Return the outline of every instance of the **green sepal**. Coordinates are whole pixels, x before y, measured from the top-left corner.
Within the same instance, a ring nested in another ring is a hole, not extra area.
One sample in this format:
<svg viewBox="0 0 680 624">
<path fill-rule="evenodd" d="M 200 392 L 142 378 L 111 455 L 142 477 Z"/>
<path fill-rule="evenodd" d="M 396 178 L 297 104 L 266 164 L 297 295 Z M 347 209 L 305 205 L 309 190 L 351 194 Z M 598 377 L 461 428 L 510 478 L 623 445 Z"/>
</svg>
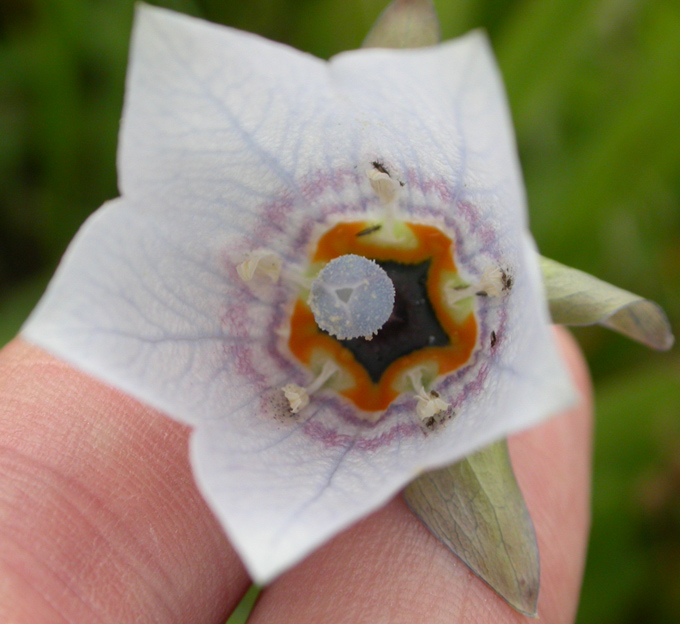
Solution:
<svg viewBox="0 0 680 624">
<path fill-rule="evenodd" d="M 540 579 L 539 556 L 534 527 L 512 469 L 506 440 L 502 440 L 449 467 L 424 474 L 411 483 L 404 491 L 404 497 L 409 507 L 431 532 L 510 605 L 523 614 L 536 616 Z"/>
<path fill-rule="evenodd" d="M 657 304 L 598 279 L 586 273 L 561 264 L 553 260 L 541 257 L 540 262 L 551 315 L 553 322 L 566 325 L 584 325 L 599 324 L 621 333 L 654 349 L 667 351 L 673 345 L 674 339 L 668 320 L 664 312 Z"/>
<path fill-rule="evenodd" d="M 364 41 L 362 47 L 399 48 L 415 48 L 436 45 L 440 40 L 439 20 L 432 0 L 394 0 L 381 14 Z"/>
</svg>

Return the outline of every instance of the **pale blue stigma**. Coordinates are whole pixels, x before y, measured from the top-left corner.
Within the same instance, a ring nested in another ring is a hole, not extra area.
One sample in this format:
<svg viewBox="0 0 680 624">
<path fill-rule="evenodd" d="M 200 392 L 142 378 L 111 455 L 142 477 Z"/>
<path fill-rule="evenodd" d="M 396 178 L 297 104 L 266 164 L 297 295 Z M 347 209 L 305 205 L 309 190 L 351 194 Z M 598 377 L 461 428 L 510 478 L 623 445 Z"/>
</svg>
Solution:
<svg viewBox="0 0 680 624">
<path fill-rule="evenodd" d="M 395 291 L 391 280 L 385 271 L 375 262 L 364 257 L 352 254 L 347 254 L 334 259 L 323 268 L 312 284 L 308 301 L 316 322 L 321 329 L 341 340 L 363 337 L 369 340 L 386 323 L 390 316 L 394 305 Z"/>
</svg>

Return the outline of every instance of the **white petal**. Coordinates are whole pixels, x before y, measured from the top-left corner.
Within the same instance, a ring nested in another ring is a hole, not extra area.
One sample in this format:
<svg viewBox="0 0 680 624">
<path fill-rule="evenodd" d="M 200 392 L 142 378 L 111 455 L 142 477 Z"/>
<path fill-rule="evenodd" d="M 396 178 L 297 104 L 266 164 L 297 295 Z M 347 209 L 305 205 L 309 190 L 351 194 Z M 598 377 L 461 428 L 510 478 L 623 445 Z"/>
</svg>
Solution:
<svg viewBox="0 0 680 624">
<path fill-rule="evenodd" d="M 569 404 L 574 395 L 553 343 L 533 245 L 528 236 L 521 179 L 502 87 L 485 39 L 477 34 L 432 49 L 412 51 L 365 50 L 339 55 L 329 65 L 270 41 L 145 6 L 138 10 L 119 157 L 122 199 L 109 204 L 87 222 L 72 245 L 46 295 L 23 330 L 26 338 L 182 421 L 197 425 L 191 456 L 200 485 L 257 580 L 267 581 L 344 527 L 379 506 L 421 471 L 450 463 L 504 435 L 530 425 Z M 457 413 L 434 434 L 424 434 L 417 421 L 415 397 L 398 400 L 375 427 L 355 420 L 352 407 L 331 394 L 319 393 L 295 420 L 280 389 L 288 383 L 307 384 L 312 376 L 292 363 L 277 337 L 294 291 L 281 282 L 259 290 L 238 278 L 237 268 L 246 252 L 263 248 L 282 258 L 285 269 L 304 265 L 318 231 L 339 218 L 365 217 L 384 208 L 364 172 L 378 159 L 403 184 L 399 209 L 421 220 L 435 222 L 456 236 L 456 259 L 463 274 L 478 278 L 490 262 L 511 268 L 515 286 L 500 306 L 485 301 L 480 312 L 480 345 L 469 368 L 439 382 L 437 389 Z"/>
<path fill-rule="evenodd" d="M 231 211 L 241 225 L 253 225 L 248 218 L 253 202 L 266 203 L 272 195 L 297 194 L 300 171 L 304 172 L 313 156 L 304 146 L 310 120 L 316 118 L 326 107 L 328 99 L 328 80 L 325 62 L 254 35 L 211 24 L 162 9 L 140 5 L 136 14 L 118 161 L 121 192 L 124 196 L 145 199 L 150 196 L 164 199 L 163 210 L 194 208 Z"/>
<path fill-rule="evenodd" d="M 252 401 L 263 386 L 238 367 L 243 365 L 238 356 L 241 350 L 265 351 L 271 338 L 264 333 L 278 310 L 267 302 L 258 300 L 237 277 L 236 268 L 226 253 L 232 240 L 226 222 L 218 229 L 214 220 L 196 215 L 176 215 L 172 221 L 157 219 L 141 206 L 123 199 L 106 204 L 87 222 L 70 247 L 46 293 L 22 331 L 25 337 L 85 370 L 113 384 L 184 422 L 199 423 L 212 418 L 223 418 L 234 406 Z M 280 370 L 267 368 L 269 357 L 261 357 L 261 375 L 271 374 L 271 380 L 283 380 Z"/>
<path fill-rule="evenodd" d="M 456 192 L 448 208 L 454 209 L 453 201 L 473 201 L 485 207 L 491 220 L 504 225 L 511 224 L 514 229 L 526 223 L 525 201 L 511 121 L 500 76 L 486 37 L 479 31 L 436 47 L 416 50 L 362 50 L 343 53 L 330 60 L 334 86 L 341 89 L 355 120 L 363 129 L 360 138 L 364 152 L 394 167 L 406 183 L 422 184 L 428 178 L 450 185 Z"/>
</svg>

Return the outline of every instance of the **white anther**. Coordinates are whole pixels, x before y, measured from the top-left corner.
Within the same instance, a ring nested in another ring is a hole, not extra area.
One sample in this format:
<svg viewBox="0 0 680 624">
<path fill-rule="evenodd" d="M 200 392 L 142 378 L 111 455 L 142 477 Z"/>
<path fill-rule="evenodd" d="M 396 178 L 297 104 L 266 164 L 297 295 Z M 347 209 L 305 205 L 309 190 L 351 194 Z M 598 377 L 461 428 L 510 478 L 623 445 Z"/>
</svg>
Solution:
<svg viewBox="0 0 680 624">
<path fill-rule="evenodd" d="M 484 270 L 478 286 L 478 294 L 485 293 L 486 296 L 493 297 L 499 297 L 503 294 L 504 280 L 504 273 L 498 266 L 492 265 L 488 265 Z"/>
<path fill-rule="evenodd" d="M 266 276 L 274 283 L 278 281 L 281 273 L 282 262 L 280 258 L 272 252 L 265 250 L 256 250 L 247 253 L 244 261 L 237 265 L 237 271 L 240 278 L 245 282 L 249 282 L 258 274 Z"/>
<path fill-rule="evenodd" d="M 290 407 L 292 413 L 297 413 L 309 404 L 309 396 L 306 389 L 295 384 L 287 384 L 281 389 L 289 403 Z"/>
<path fill-rule="evenodd" d="M 476 284 L 460 287 L 449 287 L 446 292 L 447 302 L 450 307 L 459 302 L 473 296 L 500 297 L 504 294 L 506 274 L 497 266 L 493 265 L 489 265 L 484 268 L 480 281 Z"/>
<path fill-rule="evenodd" d="M 418 417 L 424 422 L 431 418 L 435 418 L 439 415 L 445 413 L 451 406 L 444 401 L 434 392 L 427 393 L 422 382 L 422 370 L 418 368 L 407 373 L 413 387 L 415 395 L 417 401 L 416 410 Z"/>
<path fill-rule="evenodd" d="M 398 193 L 400 188 L 400 183 L 396 180 L 392 179 L 388 174 L 373 167 L 366 172 L 373 190 L 375 191 L 383 205 L 390 205 L 394 203 L 398 197 Z"/>
<path fill-rule="evenodd" d="M 335 373 L 339 371 L 339 367 L 331 360 L 327 360 L 317 378 L 308 386 L 304 388 L 295 384 L 288 384 L 281 389 L 289 403 L 290 407 L 292 413 L 297 414 L 309 404 L 310 400 L 310 396 L 317 392 Z"/>
</svg>

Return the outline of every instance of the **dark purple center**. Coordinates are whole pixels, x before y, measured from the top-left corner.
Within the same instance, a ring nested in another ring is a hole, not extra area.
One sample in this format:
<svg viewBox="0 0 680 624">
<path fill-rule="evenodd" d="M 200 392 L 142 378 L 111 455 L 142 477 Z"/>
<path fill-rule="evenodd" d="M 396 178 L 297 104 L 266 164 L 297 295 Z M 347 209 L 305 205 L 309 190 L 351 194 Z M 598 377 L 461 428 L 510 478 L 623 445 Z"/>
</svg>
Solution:
<svg viewBox="0 0 680 624">
<path fill-rule="evenodd" d="M 429 260 L 419 264 L 406 264 L 390 261 L 376 261 L 386 272 L 392 281 L 395 289 L 395 303 L 391 316 L 385 324 L 371 340 L 360 338 L 338 341 L 353 354 L 356 360 L 367 372 L 373 382 L 378 383 L 383 374 L 392 363 L 402 357 L 426 347 L 435 346 L 447 346 L 451 344 L 449 337 L 441 326 L 427 293 L 427 283 L 430 264 Z"/>
</svg>

